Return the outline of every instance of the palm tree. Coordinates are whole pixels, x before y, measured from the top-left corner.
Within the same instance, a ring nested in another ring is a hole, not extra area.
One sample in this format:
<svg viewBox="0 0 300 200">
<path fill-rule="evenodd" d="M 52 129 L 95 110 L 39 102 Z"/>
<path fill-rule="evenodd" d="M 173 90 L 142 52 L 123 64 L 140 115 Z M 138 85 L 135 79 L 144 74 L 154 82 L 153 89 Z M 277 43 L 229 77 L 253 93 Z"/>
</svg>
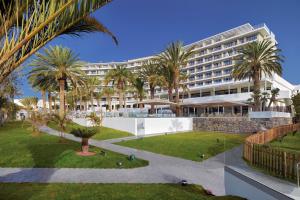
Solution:
<svg viewBox="0 0 300 200">
<path fill-rule="evenodd" d="M 268 106 L 269 109 L 273 103 L 276 104 L 277 102 L 277 96 L 279 95 L 280 89 L 279 88 L 275 88 L 271 90 L 271 96 L 269 100 L 270 100 Z"/>
<path fill-rule="evenodd" d="M 89 15 L 96 10 L 108 4 L 111 0 L 89 0 L 79 1 L 69 0 L 65 1 L 57 0 L 46 0 L 32 1 L 34 0 L 25 1 L 21 0 L 7 1 L 0 1 L 0 40 L 4 42 L 0 49 L 0 83 L 17 68 L 28 58 L 49 42 L 58 36 L 65 35 L 79 36 L 83 33 L 96 32 L 101 32 L 109 35 L 117 42 L 115 36 L 103 25 L 93 17 Z"/>
<path fill-rule="evenodd" d="M 133 79 L 132 84 L 133 88 L 133 92 L 138 100 L 141 102 L 142 102 L 144 98 L 145 94 L 145 92 L 144 88 L 145 82 L 139 77 L 137 77 Z M 141 103 L 139 104 L 139 108 L 142 108 L 143 106 L 143 104 Z"/>
<path fill-rule="evenodd" d="M 163 75 L 163 71 L 162 67 L 157 64 L 154 60 L 150 60 L 146 62 L 145 62 L 140 69 L 138 74 L 142 77 L 142 79 L 146 81 L 148 83 L 150 92 L 150 99 L 154 99 L 155 92 L 155 88 L 158 86 L 161 86 L 165 84 L 166 82 L 166 81 Z M 154 112 L 154 106 L 152 103 L 151 106 L 150 113 L 153 114 Z"/>
<path fill-rule="evenodd" d="M 105 87 L 104 89 L 103 87 L 102 93 L 104 97 L 105 95 L 106 99 L 106 100 L 108 104 L 108 110 L 111 112 L 112 111 L 111 102 L 112 97 L 115 93 L 113 88 L 109 87 Z"/>
<path fill-rule="evenodd" d="M 175 103 L 177 103 L 176 110 L 176 114 L 178 117 L 179 113 L 179 86 L 181 67 L 186 65 L 188 61 L 195 53 L 194 48 L 195 50 L 195 46 L 193 46 L 186 48 L 184 47 L 182 42 L 172 42 L 167 48 L 167 49 L 157 56 L 157 58 L 161 64 L 169 69 L 170 74 L 173 78 L 173 85 L 175 92 Z"/>
<path fill-rule="evenodd" d="M 264 92 L 261 94 L 261 98 L 260 98 L 262 106 L 262 110 L 264 111 L 266 107 L 267 102 L 269 101 L 270 95 L 268 92 Z"/>
<path fill-rule="evenodd" d="M 111 81 L 113 85 L 116 88 L 119 94 L 119 102 L 120 108 L 125 107 L 124 94 L 126 90 L 126 88 L 129 82 L 131 82 L 133 76 L 131 72 L 123 65 L 119 65 L 115 68 L 109 71 L 106 75 L 104 80 L 104 84 L 107 86 Z"/>
<path fill-rule="evenodd" d="M 59 86 L 59 90 L 60 108 L 59 113 L 62 118 L 65 113 L 65 90 L 67 86 L 67 81 L 71 82 L 71 83 L 75 84 L 81 81 L 84 82 L 84 78 L 85 74 L 80 70 L 84 63 L 80 62 L 77 56 L 75 56 L 71 50 L 67 48 L 64 48 L 60 46 L 53 47 L 48 48 L 50 49 L 45 49 L 44 54 L 38 53 L 36 58 L 32 61 L 30 65 L 36 67 L 31 70 L 29 74 L 33 76 L 45 75 L 46 76 L 57 81 L 57 83 Z"/>
<path fill-rule="evenodd" d="M 46 105 L 46 92 L 48 91 L 49 110 L 51 110 L 51 92 L 49 91 L 53 90 L 50 88 L 57 88 L 58 84 L 57 86 L 55 79 L 53 79 L 53 77 L 46 76 L 45 74 L 29 74 L 28 79 L 28 80 L 32 87 L 37 89 L 37 90 L 41 91 L 43 104 L 43 112 L 45 113 L 47 112 Z M 50 94 L 50 98 L 49 96 Z"/>
<path fill-rule="evenodd" d="M 263 75 L 267 76 L 272 77 L 274 73 L 281 75 L 282 73 L 282 68 L 281 63 L 283 62 L 283 58 L 280 54 L 281 50 L 277 48 L 277 46 L 270 41 L 265 39 L 265 40 L 258 42 L 253 42 L 247 45 L 239 51 L 240 55 L 235 58 L 235 66 L 232 75 L 234 79 L 239 80 L 248 79 L 253 81 L 254 87 L 254 92 L 253 90 L 254 98 L 254 110 L 259 112 L 260 108 L 260 90 L 261 84 L 260 82 Z"/>
<path fill-rule="evenodd" d="M 87 90 L 90 96 L 91 106 L 91 107 L 94 112 L 94 108 L 95 90 L 100 86 L 101 82 L 99 79 L 100 78 L 94 77 L 89 77 L 86 82 L 87 88 Z"/>
</svg>

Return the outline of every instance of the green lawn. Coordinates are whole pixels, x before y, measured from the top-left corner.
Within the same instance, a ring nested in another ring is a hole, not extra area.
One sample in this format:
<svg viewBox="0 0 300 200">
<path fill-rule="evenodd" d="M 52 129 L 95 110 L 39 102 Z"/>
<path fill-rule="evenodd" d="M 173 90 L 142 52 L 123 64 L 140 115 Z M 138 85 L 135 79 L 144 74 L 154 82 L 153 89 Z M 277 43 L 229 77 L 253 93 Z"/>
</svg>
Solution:
<svg viewBox="0 0 300 200">
<path fill-rule="evenodd" d="M 295 151 L 300 153 L 300 132 L 297 132 L 294 136 L 290 133 L 286 136 L 283 138 L 281 142 L 279 140 L 275 140 L 270 143 L 269 144 L 273 147 L 284 149 L 288 151 Z"/>
<path fill-rule="evenodd" d="M 121 138 L 123 137 L 134 136 L 130 133 L 113 129 L 105 127 L 101 127 L 97 134 L 92 138 L 99 140 L 104 140 L 116 138 Z M 68 133 L 74 128 L 84 128 L 84 127 L 80 125 L 73 122 L 68 122 L 66 127 L 66 131 L 64 131 Z M 48 124 L 49 127 L 54 129 L 59 130 L 59 129 L 57 124 L 51 121 Z"/>
<path fill-rule="evenodd" d="M 59 137 L 49 135 L 42 133 L 38 136 L 33 136 L 31 133 L 30 127 L 28 123 L 23 126 L 21 122 L 8 122 L 4 127 L 0 127 L 0 167 L 30 167 L 53 168 L 53 167 L 60 168 L 117 168 L 117 162 L 123 162 L 123 168 L 131 168 L 144 166 L 148 164 L 148 162 L 143 160 L 128 161 L 127 156 L 105 150 L 108 154 L 105 156 L 100 154 L 101 149 L 93 147 L 91 147 L 91 151 L 98 153 L 94 156 L 84 157 L 76 155 L 76 151 L 80 151 L 80 143 L 67 140 L 61 141 Z"/>
<path fill-rule="evenodd" d="M 17 183 L 0 183 L 0 199 L 11 200 L 42 200 L 40 199 L 54 200 L 111 200 L 170 200 L 168 199 L 177 200 L 241 200 L 241 198 L 229 196 L 221 197 L 207 196 L 201 187 L 192 185 L 183 187 L 183 186 L 171 184 L 31 184 L 27 183 L 23 184 Z"/>
<path fill-rule="evenodd" d="M 145 150 L 153 152 L 182 158 L 197 161 L 201 161 L 215 155 L 242 144 L 246 136 L 241 134 L 230 134 L 211 132 L 189 132 L 187 133 L 182 133 L 163 135 L 161 136 L 149 137 L 133 140 L 120 142 L 119 145 Z M 200 158 L 202 154 L 204 154 L 204 158 Z"/>
</svg>

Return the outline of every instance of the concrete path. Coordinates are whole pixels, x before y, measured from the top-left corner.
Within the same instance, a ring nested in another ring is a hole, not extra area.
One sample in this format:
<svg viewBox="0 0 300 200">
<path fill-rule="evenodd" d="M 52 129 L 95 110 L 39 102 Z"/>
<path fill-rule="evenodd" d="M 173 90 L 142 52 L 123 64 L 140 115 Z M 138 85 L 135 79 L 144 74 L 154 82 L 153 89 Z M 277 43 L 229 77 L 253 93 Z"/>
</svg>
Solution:
<svg viewBox="0 0 300 200">
<path fill-rule="evenodd" d="M 115 139 L 103 141 L 99 141 L 91 139 L 90 144 L 94 146 L 127 155 L 134 154 L 138 158 L 150 161 L 149 165 L 145 167 L 130 169 L 68 169 L 64 168 L 60 169 L 46 168 L 1 168 L 0 173 L 0 182 L 31 182 L 64 183 L 177 183 L 184 179 L 190 183 L 202 185 L 205 188 L 210 190 L 216 195 L 225 195 L 224 176 L 224 168 L 225 162 L 228 163 L 240 161 L 241 153 L 241 147 L 236 148 L 201 162 L 196 162 L 174 157 L 162 155 L 158 154 L 112 144 L 119 141 L 131 139 L 135 139 L 137 137 L 128 137 L 130 138 Z M 47 127 L 41 127 L 41 131 L 53 135 L 58 136 L 59 132 Z M 69 134 L 65 134 L 65 138 L 76 141 L 80 141 L 80 139 Z"/>
</svg>

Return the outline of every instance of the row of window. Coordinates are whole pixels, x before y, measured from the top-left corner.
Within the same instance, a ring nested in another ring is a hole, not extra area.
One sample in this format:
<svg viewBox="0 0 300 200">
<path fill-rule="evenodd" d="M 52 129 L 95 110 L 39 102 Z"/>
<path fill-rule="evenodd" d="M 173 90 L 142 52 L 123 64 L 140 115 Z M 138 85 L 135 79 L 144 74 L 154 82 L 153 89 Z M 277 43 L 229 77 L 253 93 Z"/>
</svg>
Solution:
<svg viewBox="0 0 300 200">
<path fill-rule="evenodd" d="M 233 61 L 230 59 L 226 60 L 225 60 L 221 62 L 217 62 L 212 64 L 202 65 L 196 66 L 193 68 L 187 69 L 183 69 L 182 72 L 185 73 L 192 73 L 206 71 L 210 70 L 214 68 L 218 68 L 224 66 L 228 66 L 233 64 Z"/>
<path fill-rule="evenodd" d="M 254 35 L 250 35 L 252 36 L 245 37 L 232 41 L 226 43 L 222 45 L 219 45 L 214 47 L 201 50 L 195 55 L 198 56 L 206 55 L 206 54 L 214 52 L 219 51 L 222 49 L 224 49 L 232 47 L 237 45 L 238 44 L 242 44 L 246 42 L 253 41 L 257 39 L 257 35 L 256 34 Z"/>
<path fill-rule="evenodd" d="M 232 70 L 232 68 L 228 68 L 226 69 L 222 70 L 224 71 L 220 70 L 217 70 L 212 72 L 200 73 L 194 75 L 190 75 L 189 78 L 190 81 L 192 81 L 196 79 L 210 78 L 211 77 L 214 75 L 214 76 L 218 76 L 231 74 Z"/>
<path fill-rule="evenodd" d="M 192 88 L 190 87 L 193 87 L 207 85 L 216 84 L 224 82 L 228 82 L 232 81 L 232 78 L 231 77 L 227 77 L 222 79 L 220 78 L 218 79 L 205 81 L 203 82 L 190 83 L 189 82 L 188 87 Z"/>
</svg>

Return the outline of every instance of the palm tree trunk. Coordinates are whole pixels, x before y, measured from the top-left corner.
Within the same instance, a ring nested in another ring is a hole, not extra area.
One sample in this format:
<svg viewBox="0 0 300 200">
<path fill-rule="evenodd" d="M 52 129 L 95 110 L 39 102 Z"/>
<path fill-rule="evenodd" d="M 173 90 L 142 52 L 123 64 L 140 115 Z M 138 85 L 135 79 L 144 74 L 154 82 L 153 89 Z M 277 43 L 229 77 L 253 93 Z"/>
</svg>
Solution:
<svg viewBox="0 0 300 200">
<path fill-rule="evenodd" d="M 111 113 L 112 110 L 112 108 L 111 103 L 112 103 L 111 100 L 112 102 L 111 97 L 107 97 L 108 104 L 108 108 Z"/>
<path fill-rule="evenodd" d="M 171 87 L 169 87 L 168 90 L 168 95 L 169 101 L 173 101 L 173 96 L 172 92 L 173 88 Z"/>
<path fill-rule="evenodd" d="M 155 89 L 152 85 L 150 88 L 150 99 L 154 99 Z M 154 114 L 154 104 L 151 104 L 151 106 L 150 113 L 153 114 Z"/>
<path fill-rule="evenodd" d="M 95 111 L 94 107 L 94 103 L 93 99 L 94 101 L 93 97 L 93 93 L 92 92 L 90 96 L 91 100 L 91 107 L 92 111 Z"/>
<path fill-rule="evenodd" d="M 64 117 L 65 113 L 65 91 L 64 93 L 65 85 L 65 81 L 64 79 L 60 79 L 59 82 L 60 91 L 59 93 L 60 99 L 59 114 L 60 118 L 62 119 Z"/>
<path fill-rule="evenodd" d="M 123 106 L 123 94 L 120 90 L 119 92 L 119 105 L 120 107 L 118 108 L 122 108 Z"/>
<path fill-rule="evenodd" d="M 46 92 L 47 91 L 43 90 L 41 92 L 42 97 L 43 109 L 43 113 L 45 114 L 47 112 L 46 107 Z"/>
<path fill-rule="evenodd" d="M 254 98 L 254 111 L 258 111 L 262 110 L 259 108 L 261 107 L 260 100 L 260 84 L 259 75 L 259 71 L 256 71 L 254 75 L 254 80 L 253 78 L 254 86 L 254 92 L 253 90 Z"/>
<path fill-rule="evenodd" d="M 52 92 L 48 91 L 48 98 L 49 110 L 50 114 L 52 111 L 52 98 L 51 93 Z"/>
<path fill-rule="evenodd" d="M 82 111 L 83 103 L 83 98 L 81 92 L 80 94 L 80 111 Z"/>
<path fill-rule="evenodd" d="M 174 83 L 175 95 L 176 111 L 176 116 L 178 117 L 180 113 L 179 98 L 179 91 L 178 82 L 179 82 L 178 78 L 179 78 L 177 74 L 176 74 L 174 78 Z"/>
<path fill-rule="evenodd" d="M 56 102 L 56 98 L 54 96 L 53 101 L 54 109 L 55 113 L 57 109 Z"/>
</svg>

